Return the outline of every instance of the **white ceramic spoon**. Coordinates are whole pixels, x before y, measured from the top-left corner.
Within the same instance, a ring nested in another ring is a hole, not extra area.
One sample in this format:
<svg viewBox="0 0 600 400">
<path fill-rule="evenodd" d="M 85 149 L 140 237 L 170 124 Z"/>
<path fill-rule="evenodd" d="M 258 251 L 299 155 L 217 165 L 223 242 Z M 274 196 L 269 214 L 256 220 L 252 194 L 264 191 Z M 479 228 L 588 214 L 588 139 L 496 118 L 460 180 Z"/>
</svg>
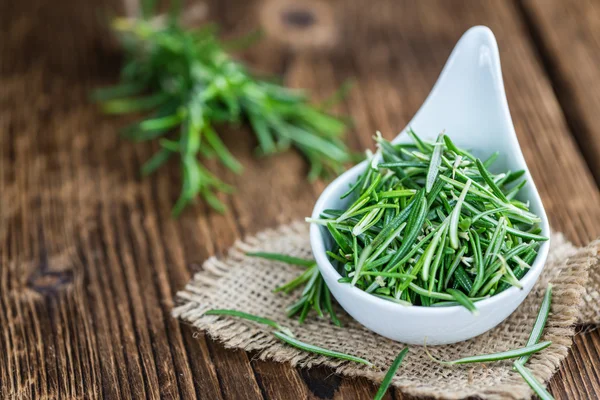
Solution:
<svg viewBox="0 0 600 400">
<path fill-rule="evenodd" d="M 521 200 L 530 202 L 530 210 L 541 218 L 542 234 L 549 237 L 550 233 L 547 216 L 524 159 L 516 137 L 504 90 L 497 43 L 490 29 L 481 25 L 468 30 L 458 42 L 435 85 L 423 105 L 409 124 L 421 137 L 433 140 L 444 129 L 454 142 L 484 159 L 494 152 L 499 151 L 500 155 L 494 165 L 497 170 L 525 170 L 528 183 L 521 191 Z M 479 315 L 474 315 L 461 306 L 441 307 L 403 306 L 371 295 L 346 283 L 338 283 L 340 276 L 331 264 L 325 253 L 332 243 L 328 233 L 323 227 L 313 224 L 310 230 L 311 247 L 319 268 L 331 292 L 342 307 L 355 319 L 369 329 L 386 337 L 409 344 L 423 344 L 426 337 L 428 344 L 447 344 L 469 339 L 490 330 L 510 315 L 523 301 L 537 280 L 544 266 L 550 244 L 544 241 L 531 268 L 521 280 L 523 289 L 512 287 L 497 295 L 477 303 Z M 366 168 L 364 162 L 344 173 L 326 188 L 316 203 L 312 217 L 317 219 L 323 210 L 347 206 L 348 200 L 344 201 L 339 198 Z M 410 142 L 408 135 L 400 134 L 393 143 Z"/>
</svg>

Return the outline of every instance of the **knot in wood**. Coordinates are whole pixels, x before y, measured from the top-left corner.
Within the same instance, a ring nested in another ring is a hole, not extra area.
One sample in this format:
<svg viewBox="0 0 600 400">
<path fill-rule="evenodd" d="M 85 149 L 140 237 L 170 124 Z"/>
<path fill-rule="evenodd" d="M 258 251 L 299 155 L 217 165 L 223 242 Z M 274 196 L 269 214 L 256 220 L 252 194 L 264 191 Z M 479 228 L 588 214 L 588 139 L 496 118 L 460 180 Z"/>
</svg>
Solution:
<svg viewBox="0 0 600 400">
<path fill-rule="evenodd" d="M 290 9 L 288 10 L 284 10 L 281 15 L 283 22 L 293 27 L 302 28 L 306 28 L 311 26 L 316 22 L 316 18 L 313 13 L 309 10 L 301 9 Z"/>
<path fill-rule="evenodd" d="M 337 30 L 333 11 L 330 5 L 322 1 L 312 0 L 300 3 L 290 0 L 270 0 L 265 3 L 261 10 L 261 23 L 267 35 L 273 39 L 298 50 L 329 48 L 336 44 Z"/>
<path fill-rule="evenodd" d="M 72 281 L 72 275 L 71 271 L 65 271 L 61 272 L 49 272 L 38 274 L 31 276 L 27 283 L 29 288 L 41 294 L 50 295 L 61 291 L 65 287 L 69 286 Z"/>
</svg>

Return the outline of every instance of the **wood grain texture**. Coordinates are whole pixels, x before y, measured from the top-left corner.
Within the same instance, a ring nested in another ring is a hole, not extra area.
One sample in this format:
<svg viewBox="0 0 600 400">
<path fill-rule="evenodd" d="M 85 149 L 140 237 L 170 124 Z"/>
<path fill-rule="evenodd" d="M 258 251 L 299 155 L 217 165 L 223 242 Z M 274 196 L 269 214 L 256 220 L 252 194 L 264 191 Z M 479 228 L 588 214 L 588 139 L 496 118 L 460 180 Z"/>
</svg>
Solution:
<svg viewBox="0 0 600 400">
<path fill-rule="evenodd" d="M 212 162 L 208 166 L 239 189 L 236 195 L 224 198 L 231 211 L 226 215 L 217 215 L 201 203 L 189 208 L 179 220 L 170 219 L 169 211 L 179 192 L 178 170 L 175 164 L 142 181 L 138 169 L 156 148 L 152 145 L 123 142 L 115 132 L 128 121 L 103 116 L 87 99 L 90 89 L 115 81 L 120 58 L 101 17 L 121 8 L 118 1 L 95 2 L 30 0 L 0 3 L 0 24 L 6 32 L 0 42 L 0 398 L 183 398 L 224 399 L 371 398 L 377 387 L 368 381 L 337 377 L 328 369 L 299 370 L 283 364 L 253 360 L 253 354 L 229 350 L 170 317 L 173 295 L 211 254 L 222 254 L 237 238 L 308 215 L 324 184 L 309 185 L 305 180 L 306 166 L 300 156 L 292 152 L 265 159 L 252 157 L 255 143 L 247 127 L 220 129 L 226 143 L 246 168 L 243 176 L 235 176 Z M 348 141 L 355 150 L 372 147 L 371 135 L 379 128 L 388 139 L 405 126 L 426 96 L 457 39 L 470 25 L 488 24 L 498 37 L 509 102 L 520 141 L 554 228 L 563 231 L 575 244 L 585 244 L 600 233 L 600 194 L 566 121 L 560 91 L 555 93 L 522 8 L 511 2 L 445 1 L 305 1 L 296 6 L 295 12 L 313 14 L 313 24 L 303 28 L 294 23 L 307 16 L 290 18 L 289 32 L 270 26 L 269 7 L 284 7 L 275 1 L 216 0 L 208 2 L 209 18 L 221 24 L 224 36 L 234 37 L 261 27 L 268 33 L 261 43 L 240 55 L 259 72 L 280 75 L 288 85 L 310 89 L 317 101 L 325 98 L 350 77 L 356 86 L 336 111 L 352 116 L 354 123 Z M 600 336 L 598 331 L 576 337 L 574 350 L 549 387 L 558 398 L 592 398 L 600 396 L 598 351 Z M 387 398 L 405 398 L 398 390 Z M 299 29 L 305 29 L 304 39 L 297 41 Z M 318 24 L 330 24 L 323 32 Z"/>
<path fill-rule="evenodd" d="M 600 48 L 600 2 L 593 0 L 566 2 L 558 0 L 527 0 L 522 3 L 523 11 L 528 19 L 531 30 L 553 82 L 559 100 L 569 121 L 572 130 L 598 184 L 600 184 L 600 131 L 597 121 L 600 110 Z"/>
</svg>

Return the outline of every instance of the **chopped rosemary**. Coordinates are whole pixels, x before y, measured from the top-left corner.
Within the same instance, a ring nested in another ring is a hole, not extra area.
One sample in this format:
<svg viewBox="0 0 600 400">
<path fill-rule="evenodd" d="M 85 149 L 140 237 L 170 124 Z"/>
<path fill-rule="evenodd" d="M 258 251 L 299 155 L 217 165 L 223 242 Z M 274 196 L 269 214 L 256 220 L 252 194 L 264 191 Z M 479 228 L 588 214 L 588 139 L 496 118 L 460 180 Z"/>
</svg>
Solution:
<svg viewBox="0 0 600 400">
<path fill-rule="evenodd" d="M 124 136 L 135 141 L 153 141 L 158 143 L 160 150 L 141 167 L 144 175 L 152 173 L 172 158 L 178 158 L 182 172 L 181 194 L 173 209 L 173 214 L 177 216 L 194 198 L 201 197 L 212 207 L 223 213 L 225 206 L 217 196 L 216 192 L 231 192 L 230 188 L 205 167 L 203 160 L 214 157 L 234 173 L 241 173 L 243 167 L 230 152 L 217 131 L 225 123 L 235 124 L 246 121 L 257 136 L 259 154 L 269 155 L 293 147 L 302 153 L 310 165 L 309 179 L 337 174 L 343 170 L 343 165 L 353 159 L 341 139 L 347 123 L 329 114 L 325 106 L 312 106 L 304 93 L 252 76 L 244 65 L 230 57 L 226 50 L 227 43 L 220 42 L 213 26 L 208 26 L 198 29 L 184 29 L 175 14 L 168 22 L 160 24 L 148 19 L 115 19 L 112 26 L 122 40 L 125 58 L 121 73 L 121 82 L 115 86 L 97 90 L 93 95 L 94 100 L 100 102 L 103 111 L 112 114 L 143 113 L 142 120 L 123 129 Z M 149 17 L 152 11 L 146 11 L 145 18 Z"/>
<path fill-rule="evenodd" d="M 425 306 L 460 304 L 477 315 L 475 300 L 492 296 L 512 286 L 522 288 L 520 281 L 535 258 L 540 243 L 548 238 L 539 235 L 540 218 L 530 211 L 527 204 L 514 198 L 525 183 L 522 171 L 490 172 L 494 161 L 500 156 L 496 153 L 484 161 L 456 146 L 444 132 L 433 142 L 422 140 L 413 130 L 408 131 L 414 143 L 393 145 L 378 134 L 375 139 L 382 157 L 368 153 L 368 168 L 343 196 L 349 203 L 345 209 L 325 210 L 317 219 L 307 218 L 307 222 L 319 224 L 327 228 L 335 244 L 327 253 L 333 265 L 342 276 L 341 282 L 347 282 L 374 295 L 406 304 Z"/>
<path fill-rule="evenodd" d="M 259 252 L 251 252 L 246 255 L 287 263 L 300 266 L 307 268 L 295 278 L 284 284 L 274 289 L 275 292 L 283 292 L 287 294 L 303 286 L 300 298 L 295 302 L 288 306 L 286 310 L 288 317 L 299 316 L 298 321 L 302 324 L 311 310 L 315 311 L 319 317 L 323 317 L 325 312 L 336 326 L 342 326 L 336 315 L 332 305 L 330 292 L 322 277 L 314 260 L 307 260 L 277 253 Z"/>
<path fill-rule="evenodd" d="M 390 385 L 393 378 L 396 372 L 400 366 L 409 349 L 410 348 L 406 347 L 399 353 L 391 365 L 382 382 L 373 400 L 381 400 L 385 394 Z"/>
</svg>

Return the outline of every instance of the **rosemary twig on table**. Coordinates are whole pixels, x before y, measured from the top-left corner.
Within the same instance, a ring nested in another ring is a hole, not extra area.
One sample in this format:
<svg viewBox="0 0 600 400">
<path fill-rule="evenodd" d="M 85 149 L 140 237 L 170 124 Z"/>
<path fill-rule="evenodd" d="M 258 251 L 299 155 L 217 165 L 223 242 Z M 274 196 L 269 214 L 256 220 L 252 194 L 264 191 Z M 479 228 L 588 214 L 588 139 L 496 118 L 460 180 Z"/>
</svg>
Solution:
<svg viewBox="0 0 600 400">
<path fill-rule="evenodd" d="M 266 318 L 232 309 L 213 309 L 205 312 L 204 315 L 222 315 L 238 317 L 251 321 L 260 323 L 278 329 L 272 333 L 275 337 L 289 345 L 310 353 L 317 354 L 342 360 L 351 361 L 364 364 L 370 367 L 374 367 L 374 365 L 366 359 L 348 354 L 320 347 L 303 342 L 295 338 L 292 332 L 287 328 L 283 327 L 275 321 Z"/>
<path fill-rule="evenodd" d="M 531 333 L 527 343 L 527 345 L 532 345 L 538 343 L 541 337 L 547 321 L 549 314 L 551 305 L 552 289 L 552 285 L 549 283 L 545 292 L 544 297 L 539 309 L 538 314 Z M 529 359 L 532 356 L 530 355 L 523 356 L 515 362 L 524 365 Z"/>
<path fill-rule="evenodd" d="M 552 285 L 548 284 L 544 297 L 539 309 L 538 314 L 531 333 L 527 343 L 527 345 L 537 344 L 541 337 L 549 315 L 552 299 Z M 532 354 L 524 355 L 513 363 L 513 368 L 518 372 L 534 391 L 541 400 L 553 400 L 554 398 L 536 378 L 532 375 L 530 370 L 524 366 L 531 356 Z"/>
<path fill-rule="evenodd" d="M 228 309 L 212 309 L 205 312 L 204 311 L 204 315 L 224 315 L 237 317 L 269 326 L 277 330 L 285 333 L 290 336 L 294 336 L 290 329 L 281 325 L 275 321 L 267 318 L 258 316 L 240 311 Z"/>
<path fill-rule="evenodd" d="M 371 154 L 366 170 L 341 198 L 349 202 L 346 208 L 324 210 L 318 219 L 306 218 L 308 222 L 323 225 L 329 232 L 334 244 L 327 253 L 332 263 L 343 277 L 339 281 L 348 283 L 376 296 L 401 304 L 427 306 L 443 306 L 459 304 L 477 315 L 477 301 L 496 294 L 512 286 L 522 288 L 520 281 L 536 257 L 540 242 L 548 239 L 541 234 L 540 218 L 529 210 L 529 205 L 515 198 L 524 184 L 523 171 L 490 172 L 498 153 L 483 161 L 455 145 L 447 135 L 441 133 L 435 141 L 425 141 L 409 129 L 413 142 L 393 145 L 378 135 L 376 139 L 382 160 Z"/>
<path fill-rule="evenodd" d="M 536 394 L 541 400 L 554 400 L 554 398 L 538 380 L 532 375 L 530 370 L 523 366 L 523 364 L 518 361 L 514 361 L 514 367 L 528 384 Z"/>
<path fill-rule="evenodd" d="M 125 52 L 125 62 L 121 71 L 121 81 L 118 85 L 94 92 L 94 99 L 100 102 L 105 113 L 116 114 L 144 113 L 141 119 L 123 130 L 124 136 L 135 141 L 155 141 L 161 149 L 141 167 L 143 174 L 151 174 L 171 158 L 178 159 L 182 173 L 181 194 L 173 209 L 173 214 L 179 214 L 189 202 L 200 196 L 216 210 L 225 211 L 225 206 L 216 195 L 217 192 L 229 192 L 233 190 L 205 167 L 203 160 L 216 157 L 225 167 L 236 173 L 241 173 L 242 167 L 223 142 L 218 132 L 223 123 L 247 122 L 255 134 L 258 142 L 258 153 L 268 155 L 293 147 L 302 153 L 310 164 L 309 179 L 341 173 L 344 164 L 353 159 L 341 139 L 346 127 L 342 120 L 333 116 L 323 107 L 311 105 L 306 95 L 273 82 L 254 78 L 241 63 L 231 58 L 225 49 L 227 45 L 219 40 L 213 26 L 205 26 L 199 29 L 183 29 L 175 15 L 163 24 L 157 24 L 147 19 L 115 19 L 112 26 L 121 38 Z"/>
<path fill-rule="evenodd" d="M 432 360 L 445 365 L 455 365 L 477 363 L 481 363 L 497 361 L 515 358 L 536 353 L 550 346 L 553 342 L 547 341 L 532 345 L 528 345 L 524 347 L 497 353 L 487 354 L 472 356 L 450 361 L 439 360 L 430 355 L 426 347 L 425 350 Z"/>
<path fill-rule="evenodd" d="M 305 343 L 300 341 L 281 332 L 274 332 L 273 334 L 279 339 L 292 346 L 297 348 L 301 350 L 334 358 L 351 361 L 364 364 L 370 367 L 373 367 L 373 364 L 367 360 L 362 358 L 331 350 Z"/>
</svg>

